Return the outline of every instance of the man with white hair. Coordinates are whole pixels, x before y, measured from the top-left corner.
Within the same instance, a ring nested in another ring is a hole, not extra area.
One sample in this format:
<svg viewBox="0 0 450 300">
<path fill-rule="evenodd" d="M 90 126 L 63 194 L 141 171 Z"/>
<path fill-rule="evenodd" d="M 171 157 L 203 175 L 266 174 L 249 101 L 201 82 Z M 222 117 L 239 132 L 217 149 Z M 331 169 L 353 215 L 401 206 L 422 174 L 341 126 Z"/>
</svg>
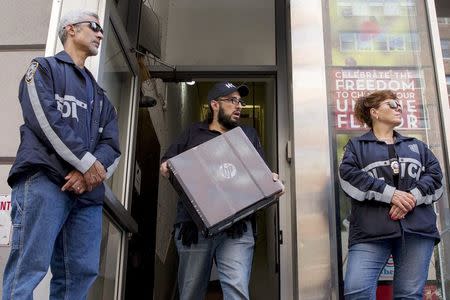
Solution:
<svg viewBox="0 0 450 300">
<path fill-rule="evenodd" d="M 32 299 L 34 289 L 46 274 L 50 265 L 52 274 L 50 289 L 50 299 L 85 299 L 89 288 L 97 276 L 99 264 L 104 187 L 103 181 L 110 176 L 117 166 L 120 155 L 116 111 L 97 82 L 84 65 L 87 57 L 96 55 L 103 35 L 97 14 L 87 11 L 72 11 L 61 18 L 58 33 L 65 50 L 51 57 L 34 58 L 20 84 L 19 97 L 25 123 L 20 128 L 21 142 L 7 181 L 12 189 L 12 205 L 11 218 L 13 225 L 10 255 L 4 272 L 3 285 L 3 299 Z"/>
</svg>

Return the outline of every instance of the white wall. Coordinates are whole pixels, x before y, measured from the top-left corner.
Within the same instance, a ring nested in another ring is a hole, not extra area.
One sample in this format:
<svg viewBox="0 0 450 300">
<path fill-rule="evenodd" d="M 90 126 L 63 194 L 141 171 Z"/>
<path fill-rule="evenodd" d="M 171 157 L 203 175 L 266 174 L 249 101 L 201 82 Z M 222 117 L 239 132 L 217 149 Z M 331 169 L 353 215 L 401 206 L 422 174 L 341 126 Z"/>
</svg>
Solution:
<svg viewBox="0 0 450 300">
<path fill-rule="evenodd" d="M 2 121 L 2 126 L 0 126 L 0 157 L 15 157 L 20 140 L 19 127 L 23 122 L 22 115 L 18 98 L 18 89 L 20 80 L 25 73 L 32 58 L 43 55 L 50 16 L 51 1 L 37 0 L 31 0 L 29 1 L 0 1 L 0 47 L 3 47 L 4 51 L 0 51 L 0 64 L 3 70 L 0 74 L 0 79 L 2 90 L 0 97 L 0 118 Z M 6 181 L 11 165 L 0 165 L 0 194 L 10 194 L 11 190 Z M 9 255 L 10 247 L 3 245 L 0 249 L 0 294 L 2 290 L 1 283 L 3 280 L 3 272 L 7 259 Z"/>
<path fill-rule="evenodd" d="M 200 0 L 170 0 L 166 58 L 169 63 L 176 65 L 275 65 L 275 17 L 274 0 L 234 0 L 222 1 Z"/>
<path fill-rule="evenodd" d="M 0 1 L 0 45 L 22 45 L 45 44 L 49 21 L 49 17 L 52 1 L 46 0 L 9 1 L 3 0 L 5 1 Z"/>
</svg>

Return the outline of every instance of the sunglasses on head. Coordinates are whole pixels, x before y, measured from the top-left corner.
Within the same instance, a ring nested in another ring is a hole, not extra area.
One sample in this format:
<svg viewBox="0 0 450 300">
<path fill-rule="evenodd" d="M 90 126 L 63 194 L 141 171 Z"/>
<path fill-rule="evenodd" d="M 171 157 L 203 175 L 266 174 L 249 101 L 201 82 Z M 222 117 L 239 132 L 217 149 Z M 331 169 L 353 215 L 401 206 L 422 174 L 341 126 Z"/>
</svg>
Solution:
<svg viewBox="0 0 450 300">
<path fill-rule="evenodd" d="M 401 110 L 401 106 L 400 104 L 397 100 L 391 99 L 389 100 L 388 100 L 382 103 L 382 104 L 384 103 L 388 104 L 388 105 L 391 109 L 395 109 L 400 108 Z"/>
<path fill-rule="evenodd" d="M 102 28 L 97 22 L 93 21 L 80 21 L 82 22 L 73 23 L 72 25 L 84 24 L 88 24 L 89 28 L 93 31 L 95 32 L 99 32 L 103 34 L 103 30 Z"/>
</svg>

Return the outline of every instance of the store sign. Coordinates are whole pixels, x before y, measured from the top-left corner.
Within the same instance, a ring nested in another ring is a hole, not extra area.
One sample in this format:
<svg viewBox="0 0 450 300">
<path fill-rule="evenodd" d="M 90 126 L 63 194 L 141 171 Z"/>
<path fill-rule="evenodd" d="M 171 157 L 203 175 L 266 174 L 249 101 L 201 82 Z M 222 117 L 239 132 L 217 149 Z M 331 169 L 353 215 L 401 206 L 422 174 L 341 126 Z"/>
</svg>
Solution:
<svg viewBox="0 0 450 300">
<path fill-rule="evenodd" d="M 11 220 L 10 216 L 11 208 L 11 195 L 0 195 L 0 246 L 9 246 L 10 242 L 11 226 Z"/>
<path fill-rule="evenodd" d="M 335 125 L 337 130 L 359 130 L 365 127 L 355 118 L 354 111 L 354 107 L 358 98 L 368 94 L 376 90 L 393 90 L 396 94 L 403 108 L 402 119 L 402 124 L 397 128 L 402 129 L 423 129 L 425 126 L 422 115 L 422 100 L 420 84 L 420 75 L 418 71 L 409 69 L 359 69 L 337 68 L 332 70 L 333 94 L 335 109 Z"/>
<path fill-rule="evenodd" d="M 391 255 L 388 261 L 382 271 L 379 278 L 380 281 L 393 280 L 394 274 L 394 263 L 393 258 Z"/>
</svg>

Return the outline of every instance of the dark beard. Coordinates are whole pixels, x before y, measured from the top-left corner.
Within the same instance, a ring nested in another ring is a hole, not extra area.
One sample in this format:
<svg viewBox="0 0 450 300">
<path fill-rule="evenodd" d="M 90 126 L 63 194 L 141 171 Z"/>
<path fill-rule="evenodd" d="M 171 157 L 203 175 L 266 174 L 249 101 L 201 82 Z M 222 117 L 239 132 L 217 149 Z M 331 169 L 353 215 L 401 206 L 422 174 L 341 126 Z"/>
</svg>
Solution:
<svg viewBox="0 0 450 300">
<path fill-rule="evenodd" d="M 219 107 L 218 122 L 218 123 L 228 130 L 230 130 L 238 126 L 238 123 L 232 120 L 230 115 L 227 116 L 221 106 Z"/>
</svg>

